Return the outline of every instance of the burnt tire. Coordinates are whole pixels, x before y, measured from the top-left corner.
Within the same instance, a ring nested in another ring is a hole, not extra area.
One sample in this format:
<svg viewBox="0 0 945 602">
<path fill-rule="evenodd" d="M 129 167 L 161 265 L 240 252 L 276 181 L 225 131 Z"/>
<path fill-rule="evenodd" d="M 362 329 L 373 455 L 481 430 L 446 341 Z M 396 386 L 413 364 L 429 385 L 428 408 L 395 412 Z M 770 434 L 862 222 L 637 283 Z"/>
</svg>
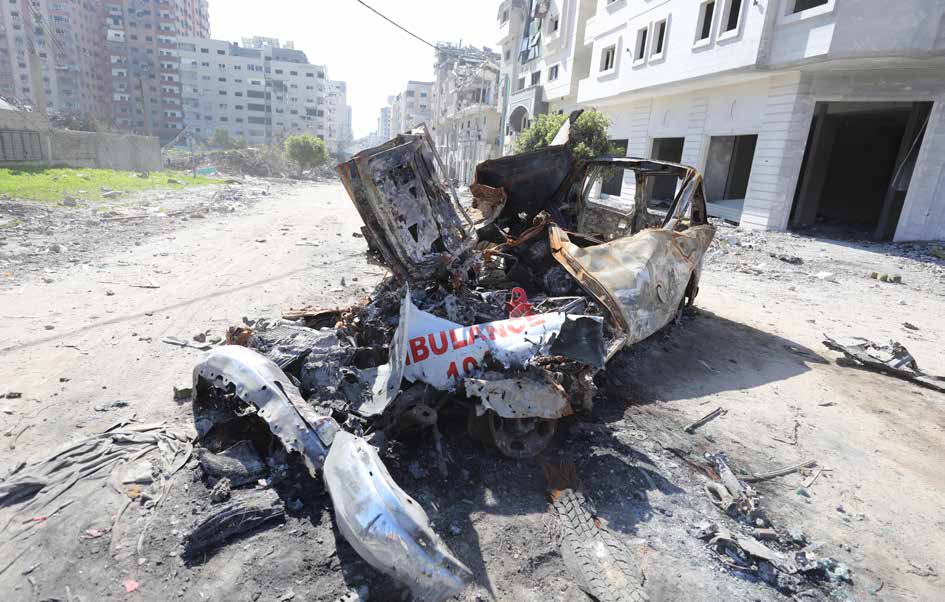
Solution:
<svg viewBox="0 0 945 602">
<path fill-rule="evenodd" d="M 650 599 L 640 585 L 640 573 L 632 553 L 621 540 L 608 530 L 597 526 L 588 503 L 582 493 L 568 489 L 561 492 L 553 504 L 562 526 L 560 547 L 563 560 L 570 573 L 583 591 L 599 602 L 646 602 Z"/>
</svg>

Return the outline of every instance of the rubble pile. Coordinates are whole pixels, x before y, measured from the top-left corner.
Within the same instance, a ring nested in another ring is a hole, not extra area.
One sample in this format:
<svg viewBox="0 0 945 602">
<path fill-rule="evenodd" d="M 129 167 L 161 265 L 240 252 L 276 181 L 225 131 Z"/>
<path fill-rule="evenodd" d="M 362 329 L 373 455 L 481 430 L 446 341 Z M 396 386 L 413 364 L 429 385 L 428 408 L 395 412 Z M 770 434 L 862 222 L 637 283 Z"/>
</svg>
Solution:
<svg viewBox="0 0 945 602">
<path fill-rule="evenodd" d="M 279 147 L 251 147 L 246 149 L 218 150 L 194 153 L 184 153 L 170 154 L 165 157 L 165 162 L 169 168 L 184 171 L 195 169 L 214 169 L 221 174 L 231 176 L 248 176 L 260 178 L 286 178 L 299 176 L 297 167 L 290 163 Z M 302 179 L 317 181 L 335 180 L 338 176 L 330 166 L 322 166 L 302 173 Z"/>
</svg>

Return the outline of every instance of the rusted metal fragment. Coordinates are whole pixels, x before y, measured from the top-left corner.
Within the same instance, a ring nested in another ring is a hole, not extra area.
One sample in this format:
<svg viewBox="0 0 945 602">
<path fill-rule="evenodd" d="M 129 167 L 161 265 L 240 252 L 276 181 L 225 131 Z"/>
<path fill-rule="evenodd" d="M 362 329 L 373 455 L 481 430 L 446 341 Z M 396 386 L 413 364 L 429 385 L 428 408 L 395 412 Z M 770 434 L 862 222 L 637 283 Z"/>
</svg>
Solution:
<svg viewBox="0 0 945 602">
<path fill-rule="evenodd" d="M 607 309 L 615 326 L 627 335 L 626 344 L 632 344 L 649 336 L 667 324 L 678 310 L 688 290 L 694 292 L 701 270 L 702 260 L 714 233 L 714 227 L 710 225 L 694 226 L 681 233 L 665 229 L 651 229 L 603 244 L 581 248 L 572 243 L 567 233 L 554 224 L 548 228 L 553 257 L 564 266 L 585 290 Z"/>
<path fill-rule="evenodd" d="M 824 345 L 830 349 L 842 353 L 848 358 L 868 368 L 910 381 L 922 386 L 936 391 L 945 392 L 945 378 L 928 374 L 920 370 L 914 358 L 908 350 L 898 342 L 892 341 L 886 345 L 880 345 L 864 338 L 858 337 L 844 337 L 835 339 L 825 335 Z"/>
<path fill-rule="evenodd" d="M 340 532 L 362 558 L 374 567 L 399 581 L 410 589 L 414 599 L 428 601 L 443 600 L 459 593 L 471 577 L 469 569 L 453 555 L 432 529 L 425 511 L 395 483 L 374 448 L 361 438 L 342 431 L 336 435 L 325 464 L 324 479 L 335 509 L 335 520 Z"/>
<path fill-rule="evenodd" d="M 365 223 L 368 237 L 395 273 L 410 280 L 429 278 L 458 262 L 461 270 L 462 261 L 477 242 L 472 222 L 465 213 L 452 189 L 446 186 L 440 172 L 441 165 L 434 146 L 425 130 L 420 134 L 399 135 L 383 145 L 363 151 L 337 168 L 348 193 Z"/>
<path fill-rule="evenodd" d="M 495 372 L 485 373 L 482 378 L 468 378 L 463 381 L 466 395 L 479 398 L 476 410 L 479 415 L 491 410 L 501 417 L 509 419 L 534 418 L 556 419 L 573 413 L 568 397 L 563 387 L 552 379 L 550 374 L 542 370 L 533 370 L 514 378 L 502 378 L 502 374 Z"/>
<path fill-rule="evenodd" d="M 195 426 L 199 437 L 203 438 L 214 426 L 236 416 L 229 416 L 214 402 L 216 396 L 233 394 L 239 400 L 251 406 L 257 416 L 265 421 L 273 433 L 288 451 L 299 453 L 313 477 L 321 469 L 339 426 L 331 417 L 318 415 L 304 400 L 293 383 L 275 363 L 250 348 L 238 346 L 221 346 L 210 352 L 193 370 L 193 398 Z"/>
<path fill-rule="evenodd" d="M 474 183 L 470 184 L 470 191 L 473 196 L 472 208 L 477 210 L 482 215 L 482 222 L 490 222 L 496 218 L 501 212 L 507 201 L 507 196 L 504 190 L 500 187 L 493 187 L 482 184 Z"/>
</svg>

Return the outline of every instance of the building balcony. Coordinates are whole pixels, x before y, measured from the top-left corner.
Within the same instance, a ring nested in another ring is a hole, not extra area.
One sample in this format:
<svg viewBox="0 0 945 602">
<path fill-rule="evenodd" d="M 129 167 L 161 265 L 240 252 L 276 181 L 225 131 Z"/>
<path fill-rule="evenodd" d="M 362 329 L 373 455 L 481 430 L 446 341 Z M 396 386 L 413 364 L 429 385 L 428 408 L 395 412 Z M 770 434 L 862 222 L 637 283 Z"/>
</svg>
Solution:
<svg viewBox="0 0 945 602">
<path fill-rule="evenodd" d="M 528 86 L 511 94 L 509 100 L 509 114 L 511 114 L 520 108 L 525 110 L 530 119 L 537 115 L 543 114 L 547 112 L 547 103 L 544 99 L 544 86 L 538 85 Z"/>
</svg>

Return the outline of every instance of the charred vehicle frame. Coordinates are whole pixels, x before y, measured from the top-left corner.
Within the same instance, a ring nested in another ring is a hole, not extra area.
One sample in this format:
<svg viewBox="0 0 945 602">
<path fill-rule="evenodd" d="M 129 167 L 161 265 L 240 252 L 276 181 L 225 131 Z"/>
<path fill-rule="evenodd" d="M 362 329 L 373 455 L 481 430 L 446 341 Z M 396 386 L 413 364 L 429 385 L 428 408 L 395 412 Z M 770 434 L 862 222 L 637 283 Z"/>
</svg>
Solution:
<svg viewBox="0 0 945 602">
<path fill-rule="evenodd" d="M 486 161 L 477 167 L 471 211 L 466 211 L 448 180 L 425 128 L 363 152 L 338 168 L 346 188 L 365 223 L 364 236 L 393 272 L 362 305 L 292 315 L 295 321 L 257 324 L 243 346 L 231 345 L 215 349 L 194 370 L 193 405 L 198 432 L 205 445 L 222 446 L 214 432 L 258 428 L 260 420 L 287 451 L 300 453 L 310 474 L 322 477 L 333 503 L 338 529 L 365 561 L 403 583 L 418 599 L 440 600 L 460 592 L 471 573 L 434 533 L 423 509 L 392 481 L 372 441 L 383 435 L 397 437 L 413 429 L 434 429 L 440 412 L 467 411 L 470 432 L 514 459 L 538 454 L 548 446 L 560 418 L 590 407 L 595 393 L 594 376 L 616 352 L 653 334 L 671 322 L 697 295 L 703 257 L 715 230 L 707 221 L 702 179 L 696 170 L 682 165 L 636 158 L 575 159 L 566 143 L 517 156 Z M 595 179 L 625 170 L 633 173 L 633 208 L 626 211 L 590 199 Z M 677 193 L 664 212 L 650 206 L 647 191 L 652 177 L 675 177 Z"/>
</svg>

